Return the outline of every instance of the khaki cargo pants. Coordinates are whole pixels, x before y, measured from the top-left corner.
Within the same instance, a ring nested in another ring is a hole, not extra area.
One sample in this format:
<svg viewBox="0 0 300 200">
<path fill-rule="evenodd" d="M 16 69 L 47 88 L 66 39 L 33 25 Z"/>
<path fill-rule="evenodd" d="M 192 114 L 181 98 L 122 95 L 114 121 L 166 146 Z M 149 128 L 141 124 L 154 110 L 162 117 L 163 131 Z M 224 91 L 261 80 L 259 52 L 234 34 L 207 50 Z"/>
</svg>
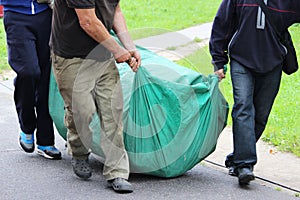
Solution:
<svg viewBox="0 0 300 200">
<path fill-rule="evenodd" d="M 64 100 L 65 108 L 65 126 L 68 128 L 67 139 L 68 148 L 71 152 L 73 157 L 84 159 L 88 157 L 90 153 L 90 149 L 92 142 L 92 131 L 89 126 L 95 113 L 98 114 L 101 124 L 100 145 L 105 157 L 103 172 L 104 177 L 108 180 L 118 177 L 128 179 L 129 173 L 129 163 L 128 156 L 125 149 L 123 138 L 123 126 L 122 122 L 123 104 L 123 100 L 119 74 L 113 58 L 102 62 L 93 60 L 77 58 L 67 59 L 60 57 L 56 55 L 52 55 L 53 63 L 53 72 L 58 85 L 59 90 Z"/>
</svg>

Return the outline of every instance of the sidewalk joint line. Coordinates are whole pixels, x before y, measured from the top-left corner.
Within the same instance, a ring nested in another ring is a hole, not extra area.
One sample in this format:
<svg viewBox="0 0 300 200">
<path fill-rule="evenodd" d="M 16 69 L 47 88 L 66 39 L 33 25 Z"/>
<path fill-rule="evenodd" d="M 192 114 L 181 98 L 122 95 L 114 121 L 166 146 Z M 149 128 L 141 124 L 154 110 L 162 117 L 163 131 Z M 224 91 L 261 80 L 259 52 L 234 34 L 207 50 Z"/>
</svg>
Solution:
<svg viewBox="0 0 300 200">
<path fill-rule="evenodd" d="M 281 184 L 267 179 L 257 176 L 255 176 L 256 178 L 266 182 L 270 183 L 274 185 L 276 185 L 291 191 L 295 192 L 300 193 L 300 190 L 295 189 Z M 213 165 L 215 165 L 219 167 L 226 168 L 226 167 L 220 164 L 216 163 L 212 161 L 206 160 L 204 160 L 204 161 L 209 163 Z"/>
<path fill-rule="evenodd" d="M 0 85 L 1 85 L 10 90 L 13 91 L 13 89 L 7 86 L 1 82 L 0 81 Z"/>
</svg>

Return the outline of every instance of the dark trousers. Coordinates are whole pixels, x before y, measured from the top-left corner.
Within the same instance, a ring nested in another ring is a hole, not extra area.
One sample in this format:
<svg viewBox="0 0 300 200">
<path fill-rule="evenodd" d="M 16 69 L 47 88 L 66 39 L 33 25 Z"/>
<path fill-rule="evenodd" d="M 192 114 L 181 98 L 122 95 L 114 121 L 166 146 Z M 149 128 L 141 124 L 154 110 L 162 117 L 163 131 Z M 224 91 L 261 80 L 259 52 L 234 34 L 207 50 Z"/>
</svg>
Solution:
<svg viewBox="0 0 300 200">
<path fill-rule="evenodd" d="M 48 105 L 49 82 L 51 66 L 50 55 L 49 41 L 51 30 L 52 9 L 48 9 L 35 15 L 25 15 L 8 11 L 4 13 L 4 24 L 7 38 L 8 58 L 8 62 L 17 75 L 14 81 L 15 88 L 14 93 L 14 99 L 20 125 L 21 130 L 25 133 L 30 134 L 36 130 L 37 144 L 43 146 L 54 145 L 54 137 L 53 122 L 50 116 Z"/>
<path fill-rule="evenodd" d="M 258 74 L 251 71 L 236 61 L 232 60 L 231 63 L 231 76 L 233 88 L 234 104 L 232 111 L 234 148 L 233 159 L 234 165 L 238 167 L 250 165 L 251 166 L 255 165 L 257 161 L 256 147 L 256 143 L 261 136 L 265 128 L 276 96 L 279 90 L 282 72 L 282 69 L 279 67 L 270 72 L 263 74 Z"/>
</svg>

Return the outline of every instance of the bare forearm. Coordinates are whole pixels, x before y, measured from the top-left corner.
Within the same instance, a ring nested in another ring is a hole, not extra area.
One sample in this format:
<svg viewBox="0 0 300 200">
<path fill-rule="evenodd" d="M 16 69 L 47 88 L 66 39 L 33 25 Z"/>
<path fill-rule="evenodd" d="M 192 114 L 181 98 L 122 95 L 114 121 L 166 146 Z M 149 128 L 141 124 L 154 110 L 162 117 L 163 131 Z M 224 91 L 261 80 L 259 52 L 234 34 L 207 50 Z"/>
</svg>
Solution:
<svg viewBox="0 0 300 200">
<path fill-rule="evenodd" d="M 131 52 L 136 50 L 136 47 L 132 40 L 127 27 L 125 18 L 123 14 L 119 5 L 118 5 L 115 12 L 113 28 L 114 32 L 118 35 L 117 36 L 125 48 Z"/>
<path fill-rule="evenodd" d="M 111 36 L 101 21 L 96 17 L 95 13 L 95 9 L 75 9 L 76 12 L 78 17 L 81 28 L 92 38 L 100 44 L 101 44 L 111 52 L 114 54 L 121 50 L 122 47 L 118 45 L 118 44 Z"/>
</svg>

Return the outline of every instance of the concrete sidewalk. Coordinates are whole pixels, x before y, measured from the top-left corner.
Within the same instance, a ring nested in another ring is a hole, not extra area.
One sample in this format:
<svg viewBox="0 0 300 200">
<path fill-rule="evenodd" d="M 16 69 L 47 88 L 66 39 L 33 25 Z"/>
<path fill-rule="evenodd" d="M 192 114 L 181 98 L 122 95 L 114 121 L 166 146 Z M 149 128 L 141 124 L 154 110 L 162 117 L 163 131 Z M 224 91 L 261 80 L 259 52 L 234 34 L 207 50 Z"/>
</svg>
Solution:
<svg viewBox="0 0 300 200">
<path fill-rule="evenodd" d="M 238 185 L 237 178 L 227 175 L 227 170 L 223 167 L 225 157 L 232 149 L 232 137 L 231 128 L 227 127 L 220 136 L 216 150 L 206 160 L 210 162 L 204 161 L 183 175 L 177 178 L 167 179 L 139 174 L 131 174 L 130 179 L 135 189 L 134 193 L 122 195 L 118 194 L 107 188 L 105 180 L 101 173 L 102 164 L 96 159 L 92 158 L 91 163 L 94 170 L 92 178 L 87 181 L 83 181 L 77 178 L 73 173 L 70 162 L 70 156 L 68 155 L 64 146 L 65 142 L 56 132 L 56 146 L 63 152 L 63 159 L 58 161 L 53 161 L 45 159 L 35 153 L 31 154 L 27 154 L 19 149 L 17 140 L 19 129 L 12 96 L 13 92 L 13 81 L 10 74 L 7 81 L 0 81 L 0 134 L 1 138 L 0 153 L 0 172 L 1 178 L 0 195 L 0 199 L 7 200 L 21 199 L 28 200 L 42 199 L 46 198 L 51 200 L 72 199 L 173 199 L 210 199 L 214 200 L 223 199 L 273 199 L 277 200 L 286 199 L 300 199 L 295 197 L 296 192 L 285 188 L 292 188 L 300 191 L 300 174 L 298 170 L 300 165 L 300 159 L 290 154 L 277 152 L 273 147 L 267 145 L 260 141 L 258 144 L 258 151 L 259 161 L 254 171 L 258 178 L 245 188 Z M 180 35 L 190 41 L 195 37 L 199 37 L 203 33 L 202 39 L 207 41 L 210 24 L 190 28 L 170 35 L 155 36 L 157 41 L 150 38 L 137 42 L 147 42 L 160 53 L 168 52 L 167 47 L 179 45 L 176 38 Z M 173 37 L 173 42 L 163 46 L 159 46 L 154 43 L 163 44 L 168 37 Z M 270 184 L 269 182 L 261 180 L 260 178 L 268 180 L 275 183 Z M 185 46 L 184 41 L 180 46 Z M 274 184 L 278 183 L 284 187 Z M 276 153 L 271 153 L 270 149 Z M 185 32 L 190 35 L 184 35 Z M 181 55 L 180 51 L 177 55 Z"/>
</svg>

